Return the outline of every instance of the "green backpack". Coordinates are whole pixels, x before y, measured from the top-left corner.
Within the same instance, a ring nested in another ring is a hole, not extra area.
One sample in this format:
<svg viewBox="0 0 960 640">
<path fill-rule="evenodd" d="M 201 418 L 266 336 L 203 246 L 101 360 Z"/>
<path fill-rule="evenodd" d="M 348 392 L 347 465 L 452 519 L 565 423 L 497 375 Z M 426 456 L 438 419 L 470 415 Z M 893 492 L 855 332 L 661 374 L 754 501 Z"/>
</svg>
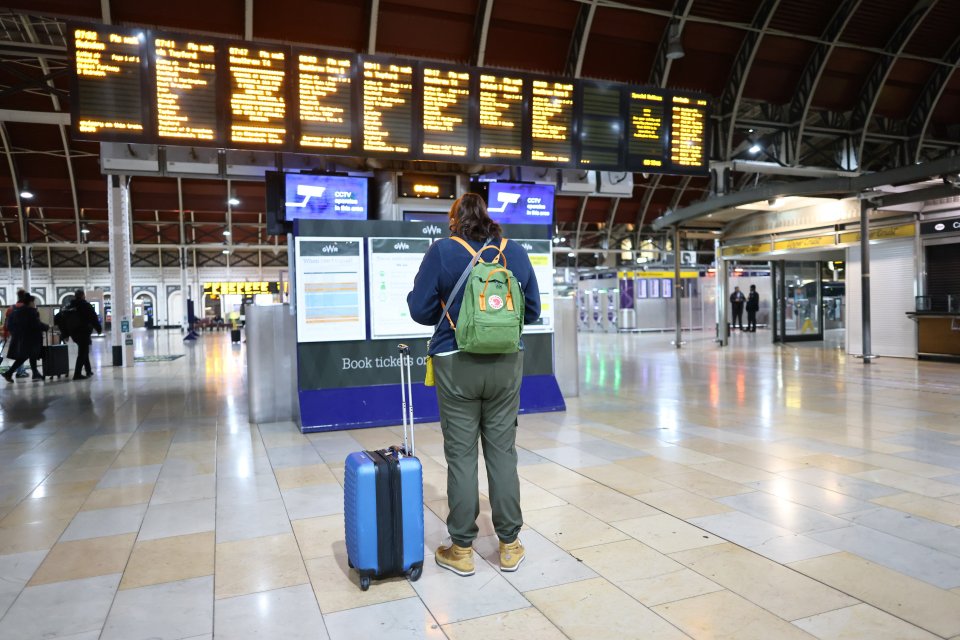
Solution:
<svg viewBox="0 0 960 640">
<path fill-rule="evenodd" d="M 450 322 L 455 332 L 458 348 L 467 353 L 490 354 L 514 353 L 519 351 L 524 319 L 524 296 L 518 281 L 506 266 L 506 259 L 503 252 L 508 240 L 503 239 L 498 249 L 495 245 L 485 245 L 478 253 L 465 241 L 458 237 L 452 237 L 471 253 L 475 261 L 465 283 L 463 298 L 456 325 Z M 487 249 L 493 249 L 497 252 L 492 261 L 486 262 L 481 256 Z M 502 256 L 503 266 L 498 262 Z"/>
</svg>

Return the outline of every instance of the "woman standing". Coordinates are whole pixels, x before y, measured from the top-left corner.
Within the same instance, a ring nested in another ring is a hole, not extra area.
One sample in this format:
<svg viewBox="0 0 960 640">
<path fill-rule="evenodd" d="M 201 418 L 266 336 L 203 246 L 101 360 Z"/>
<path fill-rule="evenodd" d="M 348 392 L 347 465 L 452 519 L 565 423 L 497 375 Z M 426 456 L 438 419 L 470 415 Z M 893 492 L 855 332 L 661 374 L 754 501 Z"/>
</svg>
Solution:
<svg viewBox="0 0 960 640">
<path fill-rule="evenodd" d="M 523 522 L 521 508 L 515 443 L 523 365 L 523 350 L 513 353 L 479 354 L 458 351 L 455 326 L 463 298 L 462 288 L 452 296 L 453 290 L 478 251 L 492 244 L 482 255 L 488 260 L 496 259 L 513 273 L 524 294 L 524 324 L 535 322 L 540 316 L 540 299 L 538 285 L 528 255 L 518 243 L 508 241 L 502 246 L 502 229 L 488 216 L 482 196 L 469 192 L 455 202 L 450 211 L 450 230 L 453 238 L 437 241 L 428 249 L 407 300 L 412 319 L 421 324 L 438 326 L 428 346 L 434 370 L 448 472 L 447 489 L 449 512 L 446 524 L 453 544 L 437 548 L 436 564 L 465 577 L 475 572 L 472 544 L 478 533 L 476 521 L 480 511 L 478 480 L 478 442 L 482 441 L 489 483 L 493 522 L 500 541 L 500 567 L 502 571 L 515 571 L 524 558 L 524 549 L 518 537 Z"/>
<path fill-rule="evenodd" d="M 8 327 L 12 335 L 8 357 L 15 358 L 15 362 L 3 376 L 10 383 L 14 382 L 13 375 L 19 367 L 29 360 L 34 380 L 43 380 L 43 376 L 38 372 L 36 364 L 40 356 L 43 343 L 43 334 L 50 328 L 41 321 L 36 306 L 36 297 L 32 295 L 26 295 L 23 306 L 13 310 L 8 321 Z"/>
</svg>

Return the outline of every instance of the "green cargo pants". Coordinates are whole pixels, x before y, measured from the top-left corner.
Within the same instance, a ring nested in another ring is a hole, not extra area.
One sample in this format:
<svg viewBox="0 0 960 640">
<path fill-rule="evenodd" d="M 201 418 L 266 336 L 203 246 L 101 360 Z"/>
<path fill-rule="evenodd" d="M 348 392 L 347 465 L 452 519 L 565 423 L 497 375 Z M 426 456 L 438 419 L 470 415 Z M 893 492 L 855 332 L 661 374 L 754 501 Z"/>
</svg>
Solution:
<svg viewBox="0 0 960 640">
<path fill-rule="evenodd" d="M 524 353 L 488 355 L 459 352 L 450 356 L 433 357 L 434 369 L 448 472 L 447 488 L 449 511 L 447 525 L 452 541 L 459 546 L 471 546 L 478 533 L 476 521 L 480 512 L 478 478 L 478 441 L 482 441 L 488 478 L 493 524 L 500 540 L 509 544 L 515 540 L 522 526 L 522 518 L 515 443 Z"/>
</svg>

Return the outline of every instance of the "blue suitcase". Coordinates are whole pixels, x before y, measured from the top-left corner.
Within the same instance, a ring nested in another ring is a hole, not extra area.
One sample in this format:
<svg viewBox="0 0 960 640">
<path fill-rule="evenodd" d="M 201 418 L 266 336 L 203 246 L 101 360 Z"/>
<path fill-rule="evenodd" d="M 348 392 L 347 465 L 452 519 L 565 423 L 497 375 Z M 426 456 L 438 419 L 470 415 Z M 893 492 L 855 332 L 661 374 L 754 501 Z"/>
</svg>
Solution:
<svg viewBox="0 0 960 640">
<path fill-rule="evenodd" d="M 345 534 L 349 567 L 358 569 L 361 589 L 367 591 L 372 579 L 406 575 L 414 582 L 421 576 L 424 556 L 424 529 L 422 467 L 420 461 L 414 456 L 412 392 L 409 349 L 401 344 L 401 383 L 403 411 L 404 446 L 374 451 L 362 451 L 349 454 L 345 462 L 344 498 Z M 408 410 L 411 438 L 407 441 Z"/>
</svg>

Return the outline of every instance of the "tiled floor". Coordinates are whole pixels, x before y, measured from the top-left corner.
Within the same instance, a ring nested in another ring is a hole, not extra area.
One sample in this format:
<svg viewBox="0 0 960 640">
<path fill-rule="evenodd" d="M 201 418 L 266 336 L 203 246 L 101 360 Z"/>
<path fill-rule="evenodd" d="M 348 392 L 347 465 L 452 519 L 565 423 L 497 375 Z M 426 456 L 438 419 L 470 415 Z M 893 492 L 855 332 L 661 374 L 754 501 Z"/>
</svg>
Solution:
<svg viewBox="0 0 960 640">
<path fill-rule="evenodd" d="M 581 335 L 582 391 L 565 412 L 521 417 L 519 437 L 527 562 L 515 575 L 498 572 L 488 504 L 484 498 L 476 576 L 464 579 L 436 568 L 431 553 L 445 535 L 445 469 L 437 425 L 422 426 L 417 436 L 425 483 L 427 561 L 421 581 L 388 580 L 362 593 L 346 563 L 342 524 L 342 461 L 348 452 L 397 442 L 398 428 L 302 435 L 290 424 L 247 424 L 243 348 L 229 346 L 226 334 L 210 334 L 186 348 L 176 333 L 138 334 L 138 347 L 149 353 L 186 353 L 179 361 L 102 369 L 91 382 L 19 383 L 0 389 L 0 639 L 62 639 L 428 638 L 521 640 L 601 638 L 869 639 L 960 638 L 960 366 L 880 358 L 871 367 L 823 345 L 770 346 L 768 334 L 736 335 L 724 351 L 696 333 L 678 353 L 664 336 Z M 95 361 L 106 357 L 105 345 L 97 343 Z"/>
</svg>

